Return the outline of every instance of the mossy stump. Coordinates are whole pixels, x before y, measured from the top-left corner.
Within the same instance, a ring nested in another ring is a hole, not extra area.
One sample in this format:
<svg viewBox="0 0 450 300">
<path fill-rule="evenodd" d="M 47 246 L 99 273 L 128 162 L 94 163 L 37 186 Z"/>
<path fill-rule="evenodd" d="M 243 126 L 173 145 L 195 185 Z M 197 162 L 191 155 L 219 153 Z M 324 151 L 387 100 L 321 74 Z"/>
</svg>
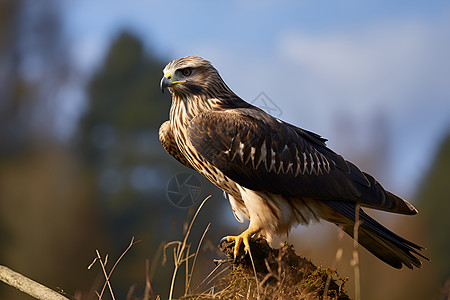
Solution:
<svg viewBox="0 0 450 300">
<path fill-rule="evenodd" d="M 228 261 L 231 265 L 229 272 L 218 279 L 214 287 L 215 293 L 199 295 L 187 295 L 181 299 L 340 299 L 350 299 L 343 289 L 346 279 L 340 278 L 335 270 L 328 268 L 317 267 L 309 260 L 296 255 L 292 245 L 286 244 L 278 249 L 271 248 L 265 239 L 259 238 L 250 242 L 251 254 L 243 255 L 233 259 L 234 242 L 224 241 L 218 248 L 228 257 Z"/>
</svg>

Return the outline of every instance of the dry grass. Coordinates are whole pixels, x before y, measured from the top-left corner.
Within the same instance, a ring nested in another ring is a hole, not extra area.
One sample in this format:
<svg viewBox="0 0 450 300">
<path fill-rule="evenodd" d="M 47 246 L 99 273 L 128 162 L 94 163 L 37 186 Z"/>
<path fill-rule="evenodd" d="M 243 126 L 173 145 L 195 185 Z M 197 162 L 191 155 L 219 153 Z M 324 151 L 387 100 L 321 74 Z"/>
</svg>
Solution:
<svg viewBox="0 0 450 300">
<path fill-rule="evenodd" d="M 185 294 L 187 294 L 190 289 L 190 285 L 192 276 L 199 250 L 206 233 L 209 229 L 210 223 L 206 228 L 198 245 L 195 253 L 190 253 L 191 244 L 188 243 L 188 239 L 193 225 L 195 221 L 197 216 L 204 204 L 210 197 L 209 195 L 200 205 L 192 219 L 187 230 L 183 241 L 173 241 L 166 244 L 163 251 L 164 255 L 163 264 L 167 258 L 166 251 L 169 247 L 174 246 L 173 249 L 174 271 L 173 274 L 169 294 L 169 300 L 173 300 L 173 291 L 177 274 L 180 267 L 184 264 L 186 265 L 185 288 Z M 193 257 L 193 263 L 189 273 L 189 262 Z"/>
<path fill-rule="evenodd" d="M 358 246 L 359 228 L 362 222 L 359 218 L 360 207 L 361 207 L 359 201 L 355 207 L 355 220 L 353 238 L 353 252 L 352 250 L 353 258 L 350 264 L 354 267 L 355 285 L 355 300 L 361 300 L 360 279 L 359 257 Z"/>
<path fill-rule="evenodd" d="M 100 264 L 102 272 L 105 278 L 105 282 L 100 292 L 96 291 L 95 292 L 99 300 L 103 299 L 104 291 L 108 288 L 111 298 L 115 300 L 116 298 L 114 294 L 110 279 L 115 269 L 119 263 L 126 254 L 131 248 L 134 245 L 141 241 L 135 241 L 133 236 L 129 245 L 119 257 L 108 272 L 106 269 L 108 262 L 109 256 L 107 253 L 104 258 L 100 254 L 99 250 L 96 250 L 96 256 L 93 261 L 88 267 L 89 271 L 96 263 Z M 146 281 L 145 295 L 144 299 L 151 299 L 147 296 L 153 293 L 150 283 L 149 281 Z M 148 278 L 148 265 L 147 267 L 147 280 Z M 130 290 L 131 291 L 135 288 L 131 287 Z"/>
<path fill-rule="evenodd" d="M 221 246 L 221 250 L 229 257 L 230 270 L 227 274 L 219 276 L 211 290 L 198 294 L 185 295 L 180 299 L 349 299 L 343 289 L 343 285 L 348 280 L 339 277 L 336 270 L 314 266 L 308 259 L 297 256 L 291 245 L 286 244 L 280 249 L 272 249 L 263 238 L 251 241 L 252 256 L 247 255 L 232 261 L 234 242 L 224 242 Z M 323 297 L 327 283 L 329 280 L 327 295 Z"/>
<path fill-rule="evenodd" d="M 168 253 L 171 248 L 174 265 L 168 299 L 174 299 L 174 289 L 175 283 L 180 276 L 179 271 L 182 265 L 186 271 L 184 275 L 184 294 L 178 299 L 320 299 L 349 299 L 343 287 L 348 278 L 340 278 L 335 269 L 331 268 L 316 267 L 307 259 L 296 255 L 292 245 L 286 244 L 279 249 L 272 249 L 263 238 L 251 240 L 251 252 L 235 259 L 233 257 L 234 242 L 224 242 L 219 248 L 229 259 L 215 261 L 217 265 L 196 288 L 192 288 L 192 279 L 201 245 L 209 228 L 210 224 L 206 227 L 198 244 L 193 252 L 189 238 L 193 225 L 201 209 L 209 197 L 203 201 L 190 221 L 186 223 L 186 231 L 182 241 L 172 241 L 160 247 L 163 265 L 168 259 Z M 115 267 L 127 252 L 135 243 L 133 238 L 129 245 L 110 270 L 106 271 L 107 255 L 103 260 L 98 251 L 93 263 L 99 262 L 105 279 L 104 287 L 100 292 L 96 292 L 98 299 L 102 298 L 107 287 L 111 296 L 115 300 L 112 287 L 109 280 Z M 154 293 L 150 284 L 154 271 L 154 261 L 151 268 L 148 259 L 146 265 L 146 286 L 143 300 L 157 300 L 161 297 Z M 358 255 L 358 248 L 354 246 L 354 259 L 355 277 L 359 274 Z M 338 248 L 334 265 L 338 264 L 342 256 L 342 248 Z M 355 238 L 357 239 L 359 222 L 355 223 Z M 130 299 L 134 291 L 134 287 L 131 287 L 127 299 Z M 359 295 L 359 284 L 357 284 L 355 295 Z M 356 219 L 358 220 L 358 209 Z"/>
<path fill-rule="evenodd" d="M 185 281 L 185 295 L 189 293 L 192 276 L 199 251 L 201 247 L 204 237 L 209 229 L 210 223 L 206 228 L 197 246 L 195 253 L 191 253 L 191 244 L 187 242 L 192 229 L 192 227 L 198 214 L 205 203 L 210 197 L 209 195 L 201 204 L 190 222 L 185 234 L 183 241 L 174 241 L 161 245 L 157 252 L 157 256 L 150 267 L 149 259 L 146 262 L 146 279 L 143 300 L 159 300 L 160 296 L 155 294 L 151 286 L 151 280 L 154 274 L 159 255 L 162 251 L 163 258 L 162 261 L 163 265 L 167 259 L 167 250 L 172 247 L 173 253 L 174 269 L 172 276 L 171 284 L 169 294 L 169 300 L 173 299 L 173 295 L 175 283 L 179 269 L 184 263 L 186 268 Z M 94 291 L 99 300 L 104 299 L 104 295 L 107 288 L 111 298 L 114 300 L 116 299 L 110 279 L 117 265 L 131 248 L 134 245 L 140 241 L 134 242 L 134 236 L 128 246 L 116 261 L 109 271 L 107 270 L 107 266 L 109 258 L 108 254 L 103 258 L 98 250 L 96 250 L 96 256 L 93 261 L 88 267 L 90 270 L 95 264 L 99 263 L 105 281 L 101 290 L 102 291 Z M 126 299 L 138 299 L 133 295 L 135 286 L 131 286 Z M 192 265 L 189 264 L 192 259 Z"/>
</svg>

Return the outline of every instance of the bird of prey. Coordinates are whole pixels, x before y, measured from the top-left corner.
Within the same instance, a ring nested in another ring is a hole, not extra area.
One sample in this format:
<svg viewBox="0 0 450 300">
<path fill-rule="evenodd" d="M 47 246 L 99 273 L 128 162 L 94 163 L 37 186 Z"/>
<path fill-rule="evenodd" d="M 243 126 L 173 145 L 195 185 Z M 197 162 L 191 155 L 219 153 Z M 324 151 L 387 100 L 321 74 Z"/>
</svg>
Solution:
<svg viewBox="0 0 450 300">
<path fill-rule="evenodd" d="M 171 61 L 164 69 L 160 87 L 163 92 L 167 87 L 172 97 L 169 120 L 163 123 L 159 131 L 159 138 L 165 150 L 181 163 L 203 175 L 227 194 L 236 219 L 241 222 L 249 218 L 249 228 L 239 235 L 227 237 L 228 241 L 234 241 L 234 255 L 238 256 L 242 243 L 246 252 L 250 249 L 249 240 L 255 235 L 265 236 L 269 241 L 276 235 L 287 234 L 291 227 L 300 224 L 304 225 L 322 219 L 338 225 L 353 238 L 355 216 L 359 215 L 358 242 L 377 257 L 394 268 L 400 268 L 404 265 L 410 268 L 422 266 L 418 257 L 427 258 L 418 252 L 424 248 L 393 233 L 365 213 L 360 207 L 365 207 L 412 216 L 418 212 L 411 204 L 386 190 L 370 175 L 361 171 L 353 164 L 327 147 L 326 140 L 317 134 L 300 128 L 276 118 L 243 100 L 230 89 L 210 62 L 198 56 L 187 56 Z"/>
</svg>

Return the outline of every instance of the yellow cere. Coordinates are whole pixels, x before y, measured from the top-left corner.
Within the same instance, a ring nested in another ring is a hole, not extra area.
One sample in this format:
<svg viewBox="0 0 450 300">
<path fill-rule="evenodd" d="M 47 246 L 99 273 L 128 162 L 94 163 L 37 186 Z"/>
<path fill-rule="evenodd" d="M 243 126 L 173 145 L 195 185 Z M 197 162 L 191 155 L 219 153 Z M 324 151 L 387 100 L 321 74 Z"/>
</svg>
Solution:
<svg viewBox="0 0 450 300">
<path fill-rule="evenodd" d="M 166 72 L 164 76 L 169 80 L 172 80 L 172 76 L 170 72 Z M 181 83 L 185 83 L 186 81 L 187 80 L 183 80 L 181 81 L 173 81 L 170 86 L 173 86 L 174 84 Z"/>
</svg>

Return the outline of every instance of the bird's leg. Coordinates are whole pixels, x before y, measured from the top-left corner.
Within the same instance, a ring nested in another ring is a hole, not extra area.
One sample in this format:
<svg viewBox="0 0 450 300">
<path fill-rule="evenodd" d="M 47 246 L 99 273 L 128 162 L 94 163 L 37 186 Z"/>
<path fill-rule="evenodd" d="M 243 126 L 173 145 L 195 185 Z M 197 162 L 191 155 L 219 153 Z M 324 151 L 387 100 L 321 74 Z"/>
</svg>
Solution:
<svg viewBox="0 0 450 300">
<path fill-rule="evenodd" d="M 238 255 L 240 246 L 243 242 L 244 246 L 244 250 L 247 254 L 250 249 L 250 247 L 249 242 L 253 234 L 258 233 L 261 229 L 250 225 L 249 228 L 237 236 L 228 236 L 226 237 L 227 241 L 233 241 L 235 242 L 234 251 L 234 255 L 235 259 Z"/>
</svg>

